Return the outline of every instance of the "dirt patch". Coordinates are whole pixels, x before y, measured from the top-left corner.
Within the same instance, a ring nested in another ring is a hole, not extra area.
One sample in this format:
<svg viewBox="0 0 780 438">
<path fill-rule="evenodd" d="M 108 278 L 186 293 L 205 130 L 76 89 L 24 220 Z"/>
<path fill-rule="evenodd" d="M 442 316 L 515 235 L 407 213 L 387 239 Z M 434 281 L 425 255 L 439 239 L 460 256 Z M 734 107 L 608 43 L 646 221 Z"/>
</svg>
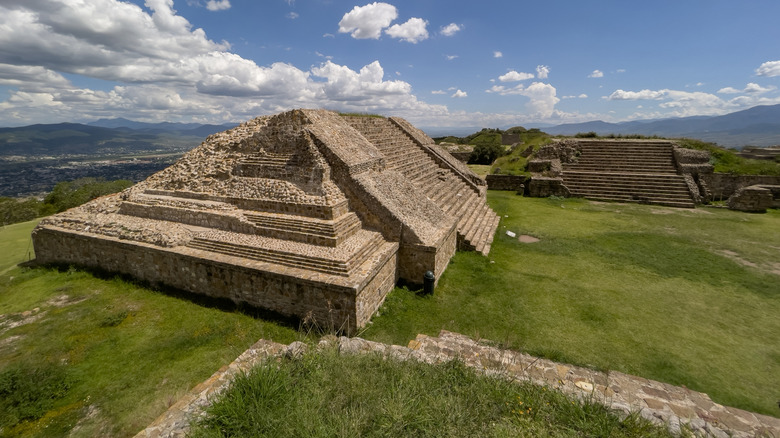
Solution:
<svg viewBox="0 0 780 438">
<path fill-rule="evenodd" d="M 35 322 L 42 318 L 47 313 L 46 311 L 40 312 L 38 307 L 31 311 L 27 311 L 14 314 L 0 315 L 0 334 L 17 327 Z"/>
<path fill-rule="evenodd" d="M 524 243 L 535 243 L 540 241 L 541 240 L 537 238 L 529 235 L 520 235 L 518 238 L 519 242 Z"/>
<path fill-rule="evenodd" d="M 47 300 L 45 304 L 50 306 L 57 307 L 64 307 L 68 305 L 76 304 L 86 300 L 88 298 L 77 298 L 73 299 L 68 295 L 64 294 Z"/>
<path fill-rule="evenodd" d="M 675 212 L 671 210 L 667 209 L 651 209 L 651 214 L 660 215 L 665 215 L 674 214 Z"/>
<path fill-rule="evenodd" d="M 7 338 L 0 340 L 0 349 L 1 349 L 7 346 L 11 346 L 13 344 L 17 341 L 23 338 L 23 336 L 21 335 L 14 335 Z"/>
<path fill-rule="evenodd" d="M 758 265 L 756 264 L 741 258 L 738 253 L 728 250 L 720 250 L 719 253 L 736 262 L 744 266 L 750 266 L 748 267 L 758 268 Z"/>
</svg>

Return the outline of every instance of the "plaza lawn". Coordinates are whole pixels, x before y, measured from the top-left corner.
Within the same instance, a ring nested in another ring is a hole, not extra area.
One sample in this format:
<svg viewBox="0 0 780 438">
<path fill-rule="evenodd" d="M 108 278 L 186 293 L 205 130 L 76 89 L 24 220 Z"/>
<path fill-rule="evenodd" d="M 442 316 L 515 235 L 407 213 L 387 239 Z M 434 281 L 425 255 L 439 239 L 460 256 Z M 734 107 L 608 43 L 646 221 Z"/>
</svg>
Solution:
<svg viewBox="0 0 780 438">
<path fill-rule="evenodd" d="M 443 328 L 552 359 L 607 370 L 616 370 L 707 392 L 716 402 L 779 417 L 777 377 L 780 373 L 780 210 L 771 210 L 766 214 L 752 214 L 702 207 L 692 210 L 629 204 L 599 203 L 578 199 L 536 199 L 519 197 L 509 191 L 488 193 L 489 204 L 502 218 L 489 257 L 471 253 L 456 253 L 432 297 L 422 297 L 405 289 L 395 289 L 362 336 L 377 341 L 404 344 L 418 333 L 436 335 Z M 538 243 L 522 243 L 506 234 L 506 230 L 539 238 Z"/>
</svg>

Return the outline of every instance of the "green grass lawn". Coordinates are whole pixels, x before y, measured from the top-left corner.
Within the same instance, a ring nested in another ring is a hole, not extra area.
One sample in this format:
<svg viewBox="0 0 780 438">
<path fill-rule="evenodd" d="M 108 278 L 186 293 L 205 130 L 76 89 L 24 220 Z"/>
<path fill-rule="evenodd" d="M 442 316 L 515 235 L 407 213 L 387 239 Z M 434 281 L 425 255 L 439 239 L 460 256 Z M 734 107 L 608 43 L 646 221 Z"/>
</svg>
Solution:
<svg viewBox="0 0 780 438">
<path fill-rule="evenodd" d="M 231 361 L 261 337 L 287 343 L 300 338 L 295 329 L 261 319 L 226 305 L 205 300 L 194 301 L 153 291 L 119 278 L 100 278 L 86 272 L 71 270 L 12 268 L 0 277 L 0 436 L 65 436 L 73 429 L 73 436 L 131 436 L 140 431 L 191 388 Z M 27 241 L 34 222 L 4 227 L 2 267 L 26 260 Z"/>
<path fill-rule="evenodd" d="M 704 391 L 721 403 L 776 416 L 780 363 L 780 210 L 758 215 L 706 208 L 687 210 L 575 200 L 521 198 L 509 192 L 489 192 L 489 203 L 503 218 L 489 258 L 468 252 L 456 254 L 432 297 L 422 297 L 403 289 L 395 289 L 363 337 L 404 345 L 419 333 L 436 334 L 443 328 L 557 360 L 609 370 L 618 370 Z M 35 221 L 0 229 L 0 318 L 0 436 L 91 436 L 130 436 L 142 429 L 184 393 L 237 356 L 260 337 L 284 343 L 303 338 L 288 322 L 268 319 L 220 303 L 156 292 L 116 277 L 99 277 L 83 271 L 14 267 L 29 258 L 29 235 Z M 507 230 L 540 238 L 540 243 L 524 244 L 506 235 Z"/>
<path fill-rule="evenodd" d="M 777 377 L 780 369 L 780 210 L 758 215 L 708 208 L 689 210 L 626 204 L 597 203 L 575 199 L 536 199 L 519 197 L 510 192 L 489 192 L 489 203 L 502 218 L 489 258 L 473 253 L 456 253 L 432 297 L 422 297 L 403 289 L 394 290 L 362 336 L 378 341 L 404 344 L 418 333 L 434 335 L 445 329 L 498 342 L 505 346 L 560 361 L 634 374 L 706 392 L 717 402 L 779 417 Z M 537 237 L 542 241 L 528 245 L 506 235 L 506 230 Z"/>
<path fill-rule="evenodd" d="M 209 416 L 191 433 L 193 438 L 218 437 L 537 437 L 672 437 L 664 427 L 654 427 L 636 414 L 621 420 L 602 405 L 575 402 L 558 392 L 528 383 L 517 384 L 507 380 L 480 375 L 457 361 L 436 365 L 382 358 L 378 355 L 342 356 L 333 347 L 298 359 L 284 359 L 257 367 L 248 376 L 239 376 L 231 389 L 210 409 Z"/>
<path fill-rule="evenodd" d="M 0 274 L 22 262 L 27 261 L 34 258 L 31 236 L 30 234 L 35 225 L 41 220 L 37 219 L 32 221 L 4 226 L 0 227 L 0 241 L 3 249 L 0 253 Z"/>
</svg>

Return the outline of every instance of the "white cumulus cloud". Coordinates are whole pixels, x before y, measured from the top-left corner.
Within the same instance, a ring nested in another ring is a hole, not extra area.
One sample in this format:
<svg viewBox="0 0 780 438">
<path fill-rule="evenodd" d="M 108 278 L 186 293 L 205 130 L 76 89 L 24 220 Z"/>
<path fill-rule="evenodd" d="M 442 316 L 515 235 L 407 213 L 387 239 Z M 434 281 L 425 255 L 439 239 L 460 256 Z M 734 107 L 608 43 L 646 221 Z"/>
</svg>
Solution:
<svg viewBox="0 0 780 438">
<path fill-rule="evenodd" d="M 426 28 L 428 22 L 420 18 L 410 18 L 408 21 L 402 24 L 396 24 L 388 28 L 385 33 L 394 38 L 398 38 L 404 41 L 415 44 L 420 41 L 427 39 L 429 36 L 428 32 Z"/>
<path fill-rule="evenodd" d="M 502 82 L 513 82 L 526 80 L 534 78 L 534 74 L 527 73 L 523 72 L 518 72 L 513 70 L 497 78 Z"/>
<path fill-rule="evenodd" d="M 537 74 L 537 78 L 542 79 L 547 79 L 549 74 L 550 70 L 551 69 L 547 66 L 543 65 L 538 65 L 536 69 Z"/>
<path fill-rule="evenodd" d="M 361 7 L 356 6 L 349 12 L 344 15 L 339 23 L 339 33 L 350 33 L 353 38 L 360 39 L 378 39 L 385 28 L 389 27 L 393 20 L 397 19 L 398 13 L 396 7 L 387 3 L 381 2 L 375 2 Z"/>
<path fill-rule="evenodd" d="M 772 77 L 780 76 L 780 60 L 776 61 L 771 61 L 762 63 L 756 70 L 756 74 L 759 76 L 763 76 Z"/>
<path fill-rule="evenodd" d="M 604 76 L 604 74 L 602 71 L 598 70 L 594 70 L 591 74 L 588 75 L 589 78 L 600 78 Z"/>
<path fill-rule="evenodd" d="M 425 114 L 440 116 L 447 113 L 446 107 L 421 102 L 411 93 L 411 84 L 398 80 L 385 80 L 382 66 L 376 61 L 356 70 L 330 61 L 306 70 L 281 61 L 264 66 L 231 52 L 229 43 L 213 41 L 174 10 L 172 0 L 146 0 L 146 10 L 132 3 L 115 0 L 92 0 L 77 8 L 68 0 L 11 0 L 0 4 L 0 84 L 8 89 L 0 98 L 0 125 L 10 126 L 44 122 L 77 121 L 119 116 L 139 120 L 193 121 L 214 123 L 240 120 L 297 107 L 326 107 L 340 110 L 389 113 L 411 118 Z M 105 90 L 73 85 L 72 78 L 88 84 L 93 79 L 101 79 Z"/>
<path fill-rule="evenodd" d="M 503 53 L 500 51 L 494 51 L 493 55 L 495 59 L 496 58 L 501 58 L 503 57 Z"/>
<path fill-rule="evenodd" d="M 435 90 L 431 91 L 431 94 L 438 95 L 443 95 L 447 94 L 447 92 L 443 90 Z"/>
<path fill-rule="evenodd" d="M 668 90 L 653 91 L 648 89 L 645 89 L 638 92 L 630 91 L 625 91 L 621 89 L 618 89 L 609 96 L 608 95 L 608 100 L 644 100 L 659 99 L 665 96 Z"/>
<path fill-rule="evenodd" d="M 555 112 L 554 106 L 561 100 L 556 96 L 557 90 L 550 84 L 539 82 L 534 82 L 527 87 L 523 84 L 508 88 L 502 85 L 495 85 L 485 91 L 488 93 L 496 93 L 504 96 L 513 95 L 519 95 L 527 97 L 530 99 L 526 104 L 527 109 L 533 117 L 541 119 L 552 117 Z"/>
<path fill-rule="evenodd" d="M 206 8 L 211 11 L 227 10 L 231 8 L 230 0 L 209 0 L 206 4 Z"/>
<path fill-rule="evenodd" d="M 461 30 L 462 30 L 462 27 L 455 23 L 451 23 L 446 26 L 444 26 L 440 29 L 440 33 L 445 36 L 452 36 L 454 35 Z"/>
<path fill-rule="evenodd" d="M 459 89 L 450 97 L 455 98 L 463 98 L 467 97 L 467 93 Z"/>
</svg>

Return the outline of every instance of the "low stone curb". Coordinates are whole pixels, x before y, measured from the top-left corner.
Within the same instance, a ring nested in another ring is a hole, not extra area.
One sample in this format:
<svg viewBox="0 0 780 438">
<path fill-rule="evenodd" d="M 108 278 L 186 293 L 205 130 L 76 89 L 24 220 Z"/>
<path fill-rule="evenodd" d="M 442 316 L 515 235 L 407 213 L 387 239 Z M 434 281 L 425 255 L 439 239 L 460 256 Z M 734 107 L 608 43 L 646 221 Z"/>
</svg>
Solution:
<svg viewBox="0 0 780 438">
<path fill-rule="evenodd" d="M 563 364 L 513 351 L 500 349 L 478 342 L 459 334 L 442 331 L 438 338 L 420 335 L 409 343 L 410 348 L 441 361 L 457 359 L 470 366 L 491 374 L 501 374 L 520 381 L 528 381 L 553 388 L 579 399 L 600 403 L 624 415 L 634 412 L 656 424 L 666 424 L 672 433 L 679 434 L 684 426 L 697 436 L 708 437 L 759 437 L 780 438 L 780 419 L 721 405 L 712 401 L 707 394 L 668 384 L 618 372 L 601 372 L 581 367 Z"/>
<path fill-rule="evenodd" d="M 247 372 L 253 367 L 270 357 L 278 356 L 286 350 L 287 346 L 261 339 L 230 364 L 221 368 L 208 379 L 196 386 L 145 429 L 137 434 L 135 438 L 185 437 L 189 432 L 191 423 L 204 414 L 205 409 L 212 403 L 215 397 L 228 388 L 230 384 L 238 373 Z"/>
<path fill-rule="evenodd" d="M 745 437 L 780 438 L 780 419 L 720 405 L 712 401 L 707 394 L 618 372 L 602 372 L 552 361 L 514 351 L 500 349 L 456 333 L 442 331 L 437 338 L 420 334 L 407 347 L 384 344 L 359 338 L 325 336 L 317 347 L 336 346 L 340 354 L 378 354 L 385 358 L 400 360 L 415 360 L 432 364 L 457 360 L 488 375 L 499 375 L 519 381 L 528 381 L 553 388 L 578 399 L 602 404 L 622 415 L 638 412 L 642 417 L 656 424 L 667 426 L 672 433 L 680 434 L 683 427 L 699 437 Z M 231 364 L 221 369 L 181 399 L 135 438 L 184 437 L 190 429 L 190 422 L 201 416 L 217 395 L 226 389 L 238 372 L 247 370 L 266 359 L 284 354 L 295 357 L 305 354 L 308 347 L 299 341 L 286 346 L 261 339 Z"/>
</svg>

